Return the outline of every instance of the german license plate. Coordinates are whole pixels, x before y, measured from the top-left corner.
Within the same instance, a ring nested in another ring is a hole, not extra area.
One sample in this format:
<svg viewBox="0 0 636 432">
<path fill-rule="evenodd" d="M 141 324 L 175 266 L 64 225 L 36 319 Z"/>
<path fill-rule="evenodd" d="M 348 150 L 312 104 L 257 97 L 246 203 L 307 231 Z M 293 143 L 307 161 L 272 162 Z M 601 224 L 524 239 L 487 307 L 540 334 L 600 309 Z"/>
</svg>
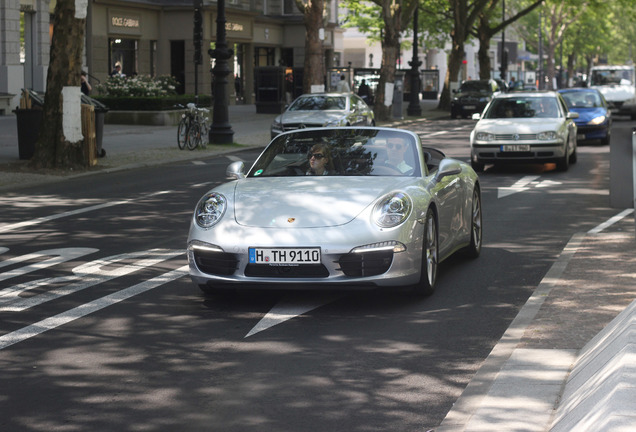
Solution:
<svg viewBox="0 0 636 432">
<path fill-rule="evenodd" d="M 502 145 L 501 147 L 501 151 L 506 152 L 525 152 L 530 151 L 530 145 Z"/>
<path fill-rule="evenodd" d="M 474 105 L 466 105 L 465 104 L 464 109 L 469 110 L 476 109 L 476 106 Z"/>
<path fill-rule="evenodd" d="M 285 264 L 289 265 L 312 264 L 319 264 L 321 261 L 321 248 L 249 248 L 249 263 L 256 264 Z"/>
<path fill-rule="evenodd" d="M 577 139 L 580 140 L 584 140 L 585 138 L 585 134 L 577 134 Z"/>
</svg>

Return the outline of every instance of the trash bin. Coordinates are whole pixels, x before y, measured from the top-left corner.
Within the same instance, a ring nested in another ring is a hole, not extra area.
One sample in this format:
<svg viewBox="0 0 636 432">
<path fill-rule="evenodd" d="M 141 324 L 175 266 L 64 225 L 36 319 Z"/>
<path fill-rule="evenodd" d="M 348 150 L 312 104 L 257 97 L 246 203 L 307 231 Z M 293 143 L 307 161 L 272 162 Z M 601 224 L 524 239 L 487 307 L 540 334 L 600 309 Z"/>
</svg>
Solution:
<svg viewBox="0 0 636 432">
<path fill-rule="evenodd" d="M 14 112 L 16 114 L 18 135 L 18 140 L 19 160 L 29 160 L 33 157 L 35 149 L 35 144 L 39 133 L 43 112 L 41 109 L 21 109 L 17 108 Z"/>
<path fill-rule="evenodd" d="M 95 125 L 96 143 L 97 157 L 105 157 L 105 151 L 102 147 L 102 143 L 104 124 L 105 114 L 109 110 L 107 106 L 95 99 L 83 94 L 82 97 L 82 103 L 94 106 L 95 116 Z"/>
</svg>

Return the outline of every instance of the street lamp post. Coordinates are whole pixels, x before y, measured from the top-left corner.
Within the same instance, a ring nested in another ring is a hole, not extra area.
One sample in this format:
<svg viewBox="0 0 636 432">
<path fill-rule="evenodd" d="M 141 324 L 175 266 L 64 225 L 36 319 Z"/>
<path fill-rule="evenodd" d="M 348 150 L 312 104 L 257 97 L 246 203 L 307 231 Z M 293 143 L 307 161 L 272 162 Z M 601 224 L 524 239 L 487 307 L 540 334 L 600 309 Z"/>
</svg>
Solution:
<svg viewBox="0 0 636 432">
<path fill-rule="evenodd" d="M 422 113 L 419 98 L 420 85 L 419 78 L 419 67 L 422 63 L 418 58 L 418 8 L 416 5 L 414 13 L 413 32 L 414 32 L 413 41 L 413 49 L 412 60 L 408 63 L 411 67 L 410 88 L 410 92 L 409 105 L 407 109 L 407 114 L 410 116 L 421 116 Z"/>
<path fill-rule="evenodd" d="M 230 72 L 228 61 L 233 55 L 233 50 L 228 48 L 226 38 L 225 0 L 218 0 L 217 5 L 217 18 L 216 45 L 214 50 L 208 50 L 208 54 L 216 60 L 213 70 L 213 95 L 214 99 L 213 114 L 213 119 L 209 134 L 209 142 L 215 144 L 229 144 L 233 143 L 233 137 L 234 133 L 229 122 L 228 108 L 229 104 L 229 96 L 227 90 L 227 86 L 228 82 L 227 77 Z"/>
<path fill-rule="evenodd" d="M 500 77 L 502 81 L 506 82 L 507 62 L 507 57 L 505 47 L 505 26 L 502 30 L 502 39 L 501 58 Z M 505 21 L 505 0 L 502 0 L 502 21 Z"/>
</svg>

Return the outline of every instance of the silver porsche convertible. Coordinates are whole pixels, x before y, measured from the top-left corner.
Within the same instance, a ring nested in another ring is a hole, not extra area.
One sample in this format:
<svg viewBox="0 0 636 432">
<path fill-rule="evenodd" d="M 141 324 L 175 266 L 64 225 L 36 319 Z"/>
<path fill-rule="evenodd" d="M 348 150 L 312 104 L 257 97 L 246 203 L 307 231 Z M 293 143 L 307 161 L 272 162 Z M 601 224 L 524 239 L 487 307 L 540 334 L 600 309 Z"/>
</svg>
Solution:
<svg viewBox="0 0 636 432">
<path fill-rule="evenodd" d="M 220 289 L 265 287 L 298 289 L 311 288 L 349 289 L 383 287 L 407 287 L 418 294 L 429 295 L 435 290 L 438 263 L 460 249 L 471 257 L 478 257 L 482 244 L 482 214 L 479 178 L 468 163 L 446 157 L 441 151 L 422 147 L 418 136 L 410 131 L 373 127 L 336 127 L 299 130 L 278 135 L 265 149 L 246 173 L 243 162 L 233 162 L 226 171 L 233 180 L 208 191 L 196 204 L 186 245 L 191 278 L 207 294 Z"/>
</svg>

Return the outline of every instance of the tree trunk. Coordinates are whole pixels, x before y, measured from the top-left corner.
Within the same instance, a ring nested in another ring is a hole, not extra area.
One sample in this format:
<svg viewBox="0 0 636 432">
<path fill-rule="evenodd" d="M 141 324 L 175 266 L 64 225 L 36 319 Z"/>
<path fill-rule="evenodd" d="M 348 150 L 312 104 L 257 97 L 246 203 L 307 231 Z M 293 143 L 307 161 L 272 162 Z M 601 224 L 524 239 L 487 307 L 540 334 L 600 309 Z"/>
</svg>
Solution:
<svg viewBox="0 0 636 432">
<path fill-rule="evenodd" d="M 376 91 L 374 107 L 374 114 L 377 121 L 387 121 L 391 119 L 392 109 L 392 96 L 386 94 L 386 83 L 395 83 L 396 64 L 400 47 L 401 20 L 402 10 L 401 2 L 397 1 L 384 1 L 382 7 L 382 16 L 385 24 L 383 33 L 382 44 L 382 61 L 378 86 Z"/>
<path fill-rule="evenodd" d="M 440 101 L 437 109 L 450 111 L 451 94 L 450 87 L 450 83 L 456 81 L 458 78 L 461 67 L 461 63 L 463 59 L 465 46 L 464 43 L 465 38 L 462 36 L 456 38 L 453 33 L 453 46 L 448 61 L 448 66 L 443 89 L 440 97 Z"/>
<path fill-rule="evenodd" d="M 309 0 L 305 6 L 300 0 L 296 0 L 296 5 L 303 14 L 306 32 L 305 47 L 305 54 L 303 80 L 303 93 L 311 93 L 311 85 L 325 85 L 323 57 L 323 44 L 319 37 L 319 32 L 323 25 L 324 0 Z"/>
<path fill-rule="evenodd" d="M 80 77 L 86 18 L 86 6 L 76 12 L 74 0 L 58 0 L 54 13 L 54 28 L 51 45 L 43 117 L 31 164 L 35 168 L 53 168 L 57 169 L 84 168 L 88 166 L 88 159 L 81 131 L 81 102 Z"/>
</svg>

